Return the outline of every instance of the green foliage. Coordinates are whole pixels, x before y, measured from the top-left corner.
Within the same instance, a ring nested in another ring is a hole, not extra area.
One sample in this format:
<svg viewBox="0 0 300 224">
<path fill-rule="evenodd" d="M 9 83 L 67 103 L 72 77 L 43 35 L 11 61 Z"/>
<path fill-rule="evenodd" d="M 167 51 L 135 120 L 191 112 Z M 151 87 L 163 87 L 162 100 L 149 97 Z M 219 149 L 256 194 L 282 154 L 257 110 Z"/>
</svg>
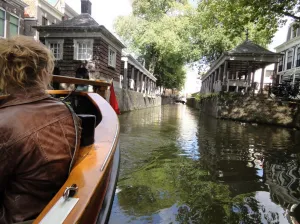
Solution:
<svg viewBox="0 0 300 224">
<path fill-rule="evenodd" d="M 189 25 L 189 18 L 188 14 L 192 7 L 186 1 L 170 0 L 154 0 L 150 1 L 146 0 L 133 0 L 133 13 L 131 16 L 121 17 L 118 18 L 115 24 L 115 28 L 119 36 L 121 36 L 125 43 L 133 51 L 144 58 L 146 63 L 146 68 L 157 76 L 158 80 L 158 85 L 162 85 L 167 88 L 175 88 L 180 89 L 183 85 L 185 77 L 185 72 L 184 67 L 186 62 L 193 58 L 194 52 L 190 50 L 189 33 L 185 31 Z"/>
<path fill-rule="evenodd" d="M 284 17 L 289 17 L 294 19 L 295 21 L 300 22 L 300 18 L 298 15 L 300 8 L 299 0 L 250 0 L 252 1 L 246 0 L 239 0 L 241 6 L 246 8 L 251 12 L 250 15 L 251 15 L 250 19 L 255 22 L 256 18 L 263 17 L 267 20 L 271 20 L 275 18 L 280 22 L 278 23 L 285 23 L 286 21 Z M 237 0 L 232 0 L 230 1 L 234 2 Z"/>
<path fill-rule="evenodd" d="M 158 77 L 158 85 L 162 85 L 168 88 L 181 88 L 185 75 L 184 67 L 187 63 L 194 62 L 207 65 L 217 59 L 223 52 L 231 49 L 243 42 L 246 38 L 246 30 L 248 30 L 249 38 L 254 42 L 265 47 L 270 43 L 279 25 L 285 22 L 283 16 L 287 15 L 296 19 L 300 19 L 295 14 L 294 8 L 299 12 L 299 7 L 296 0 L 287 1 L 271 0 L 255 0 L 251 1 L 247 0 L 198 0 L 197 6 L 192 6 L 188 0 L 133 0 L 133 13 L 129 16 L 123 16 L 118 18 L 115 23 L 115 28 L 117 33 L 123 40 L 128 47 L 130 51 L 134 52 L 146 61 L 146 68 Z"/>
<path fill-rule="evenodd" d="M 262 15 L 253 19 L 252 17 L 253 9 L 245 6 L 238 0 L 234 1 L 230 0 L 209 0 L 207 1 L 200 1 L 197 8 L 196 12 L 193 16 L 192 20 L 195 35 L 193 40 L 195 44 L 200 45 L 199 50 L 201 55 L 205 57 L 206 61 L 209 62 L 216 60 L 223 52 L 233 48 L 245 40 L 246 40 L 246 32 L 248 29 L 249 37 L 252 41 L 265 47 L 269 44 L 278 26 L 276 18 L 274 16 L 268 17 Z"/>
</svg>

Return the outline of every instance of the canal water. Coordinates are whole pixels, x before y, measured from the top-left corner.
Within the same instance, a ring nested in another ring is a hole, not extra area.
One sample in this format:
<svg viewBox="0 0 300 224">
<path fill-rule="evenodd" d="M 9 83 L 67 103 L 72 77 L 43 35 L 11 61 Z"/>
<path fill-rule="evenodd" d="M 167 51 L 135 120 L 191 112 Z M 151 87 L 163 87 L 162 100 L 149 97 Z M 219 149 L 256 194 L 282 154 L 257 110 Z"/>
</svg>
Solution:
<svg viewBox="0 0 300 224">
<path fill-rule="evenodd" d="M 118 185 L 109 224 L 130 223 L 194 223 L 198 224 L 231 223 L 281 223 L 292 223 L 286 213 L 286 209 L 292 205 L 300 202 L 300 132 L 281 128 L 214 119 L 184 105 L 170 105 L 126 113 L 120 116 L 121 130 L 121 166 Z"/>
</svg>

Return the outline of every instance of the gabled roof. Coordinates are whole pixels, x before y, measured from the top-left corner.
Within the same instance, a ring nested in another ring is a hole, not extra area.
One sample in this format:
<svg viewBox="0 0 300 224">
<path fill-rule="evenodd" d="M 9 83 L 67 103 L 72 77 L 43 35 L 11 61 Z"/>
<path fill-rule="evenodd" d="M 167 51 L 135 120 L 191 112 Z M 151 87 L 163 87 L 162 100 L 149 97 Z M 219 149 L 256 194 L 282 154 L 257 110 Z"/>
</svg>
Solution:
<svg viewBox="0 0 300 224">
<path fill-rule="evenodd" d="M 84 13 L 83 13 L 71 19 L 62 21 L 60 23 L 54 24 L 48 26 L 49 28 L 52 27 L 86 27 L 84 28 L 98 27 L 99 25 L 91 16 L 90 14 Z"/>
<path fill-rule="evenodd" d="M 276 53 L 270 51 L 256 44 L 249 40 L 246 40 L 235 48 L 225 53 L 225 54 L 227 53 L 228 55 L 235 54 L 254 54 L 271 55 L 276 55 Z"/>
</svg>

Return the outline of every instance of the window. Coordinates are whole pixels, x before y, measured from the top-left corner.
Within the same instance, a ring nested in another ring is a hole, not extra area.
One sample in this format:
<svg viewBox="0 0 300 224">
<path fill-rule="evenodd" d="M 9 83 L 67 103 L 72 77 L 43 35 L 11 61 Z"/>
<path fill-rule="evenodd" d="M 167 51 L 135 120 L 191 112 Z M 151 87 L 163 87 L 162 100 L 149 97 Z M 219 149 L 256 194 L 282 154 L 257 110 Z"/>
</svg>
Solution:
<svg viewBox="0 0 300 224">
<path fill-rule="evenodd" d="M 108 61 L 108 65 L 115 68 L 116 66 L 116 51 L 110 47 L 109 46 Z"/>
<path fill-rule="evenodd" d="M 83 40 L 78 39 L 76 40 L 74 40 L 74 59 L 77 60 L 91 60 L 93 57 L 93 40 L 81 39 Z"/>
<path fill-rule="evenodd" d="M 297 50 L 297 56 L 296 67 L 300 67 L 300 47 L 298 47 Z"/>
<path fill-rule="evenodd" d="M 264 77 L 272 77 L 273 73 L 273 70 L 266 70 L 266 76 Z"/>
<path fill-rule="evenodd" d="M 283 71 L 283 62 L 284 56 L 282 56 L 279 60 L 279 64 L 278 67 L 279 65 L 278 70 L 279 72 Z"/>
<path fill-rule="evenodd" d="M 292 30 L 291 36 L 292 34 L 291 39 L 296 37 L 297 35 L 297 28 L 296 27 L 292 27 L 291 31 Z"/>
<path fill-rule="evenodd" d="M 46 17 L 42 17 L 42 25 L 44 26 L 48 25 L 48 19 Z"/>
<path fill-rule="evenodd" d="M 0 37 L 5 37 L 5 16 L 6 14 L 4 10 L 0 9 Z"/>
<path fill-rule="evenodd" d="M 289 51 L 288 53 L 287 64 L 287 70 L 292 68 L 293 55 L 293 51 Z"/>
<path fill-rule="evenodd" d="M 15 16 L 11 15 L 10 14 L 9 21 L 9 32 L 10 30 L 9 34 L 10 32 L 9 37 L 10 37 L 18 35 L 19 31 L 19 18 Z"/>
<path fill-rule="evenodd" d="M 62 60 L 63 58 L 63 40 L 46 40 L 46 45 L 52 52 L 56 60 Z"/>
</svg>

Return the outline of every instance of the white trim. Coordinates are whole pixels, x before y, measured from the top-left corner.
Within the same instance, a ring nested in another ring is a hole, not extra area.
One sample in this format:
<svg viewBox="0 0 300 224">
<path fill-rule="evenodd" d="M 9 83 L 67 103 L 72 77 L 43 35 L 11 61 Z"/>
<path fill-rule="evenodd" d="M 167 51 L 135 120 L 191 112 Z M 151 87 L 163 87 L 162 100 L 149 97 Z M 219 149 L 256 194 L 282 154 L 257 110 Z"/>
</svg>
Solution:
<svg viewBox="0 0 300 224">
<path fill-rule="evenodd" d="M 0 35 L 0 39 L 1 38 L 6 38 L 7 34 L 7 21 L 6 16 L 7 18 L 7 13 L 5 9 L 1 7 L 0 6 L 0 10 L 4 11 L 4 36 L 2 37 Z"/>
<path fill-rule="evenodd" d="M 292 69 L 293 67 L 293 61 L 294 57 L 293 59 L 294 55 L 294 52 L 295 54 L 294 49 L 295 48 L 291 48 L 286 51 L 286 55 L 285 70 L 286 70 L 290 70 L 288 69 L 287 69 L 288 57 L 289 52 L 293 51 L 292 52 L 292 62 L 291 60 L 292 64 L 290 69 Z"/>
<path fill-rule="evenodd" d="M 291 48 L 300 43 L 300 36 L 298 36 L 276 47 L 275 48 L 276 52 L 281 52 Z"/>
<path fill-rule="evenodd" d="M 74 54 L 73 56 L 74 60 L 79 60 L 83 61 L 85 60 L 89 61 L 87 60 L 92 60 L 93 58 L 93 52 L 94 40 L 92 39 L 73 39 L 74 47 Z M 78 45 L 79 41 L 81 43 L 85 43 L 90 45 L 91 49 L 91 53 L 90 58 L 82 59 L 78 59 Z"/>
<path fill-rule="evenodd" d="M 117 52 L 113 47 L 109 46 L 108 47 L 108 66 L 110 66 L 114 68 L 116 68 L 117 53 Z M 112 63 L 110 63 L 110 51 L 114 52 L 114 57 L 112 61 Z"/>
<path fill-rule="evenodd" d="M 79 32 L 67 32 L 69 31 L 63 32 L 57 32 L 53 33 L 53 31 L 49 32 L 46 30 L 40 32 L 40 36 L 58 38 L 66 38 L 64 37 L 73 38 L 80 38 L 84 37 L 88 39 L 99 38 L 99 37 L 103 39 L 105 41 L 111 46 L 115 48 L 117 51 L 122 52 L 122 48 L 113 43 L 113 42 L 106 37 L 104 36 L 102 32 L 85 32 L 87 33 Z"/>
<path fill-rule="evenodd" d="M 64 39 L 46 39 L 46 44 L 47 48 L 51 50 L 50 48 L 50 44 L 60 44 L 59 48 L 60 50 L 60 54 L 59 56 L 61 57 L 57 58 L 54 59 L 58 60 L 63 60 L 63 51 Z"/>
<path fill-rule="evenodd" d="M 60 21 L 61 21 L 63 16 L 65 15 L 62 13 L 57 9 L 44 0 L 37 0 L 39 1 L 38 6 L 39 7 L 49 13 Z"/>
<path fill-rule="evenodd" d="M 20 33 L 20 17 L 13 13 L 7 12 L 11 15 L 10 16 L 16 17 L 18 20 L 18 31 L 17 35 L 21 34 Z M 6 21 L 9 23 L 10 26 L 10 20 Z"/>
</svg>

